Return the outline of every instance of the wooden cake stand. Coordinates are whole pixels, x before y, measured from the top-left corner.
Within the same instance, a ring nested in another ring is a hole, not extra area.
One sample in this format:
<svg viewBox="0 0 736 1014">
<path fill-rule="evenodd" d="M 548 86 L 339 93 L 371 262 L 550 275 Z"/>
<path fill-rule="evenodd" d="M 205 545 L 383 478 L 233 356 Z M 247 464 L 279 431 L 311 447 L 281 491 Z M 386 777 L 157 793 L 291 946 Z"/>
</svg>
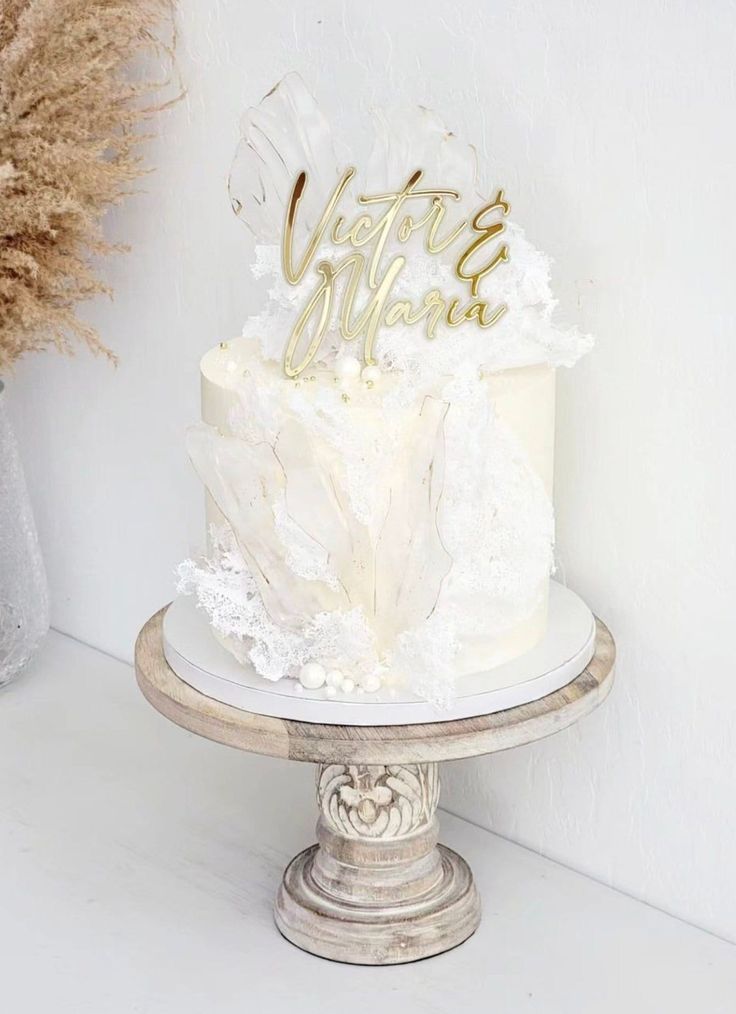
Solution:
<svg viewBox="0 0 736 1014">
<path fill-rule="evenodd" d="M 275 921 L 283 936 L 307 952 L 343 962 L 378 965 L 408 962 L 443 952 L 465 941 L 480 924 L 480 902 L 469 867 L 459 855 L 438 843 L 439 762 L 491 753 L 539 740 L 572 724 L 601 704 L 613 683 L 615 644 L 606 626 L 597 619 L 595 654 L 584 670 L 567 686 L 534 702 L 484 716 L 419 725 L 355 726 L 310 723 L 263 716 L 223 704 L 192 688 L 175 674 L 164 658 L 162 642 L 163 608 L 141 629 L 134 652 L 138 683 L 147 700 L 171 721 L 203 737 L 247 751 L 317 764 L 318 842 L 295 857 L 285 871 L 275 904 Z"/>
</svg>

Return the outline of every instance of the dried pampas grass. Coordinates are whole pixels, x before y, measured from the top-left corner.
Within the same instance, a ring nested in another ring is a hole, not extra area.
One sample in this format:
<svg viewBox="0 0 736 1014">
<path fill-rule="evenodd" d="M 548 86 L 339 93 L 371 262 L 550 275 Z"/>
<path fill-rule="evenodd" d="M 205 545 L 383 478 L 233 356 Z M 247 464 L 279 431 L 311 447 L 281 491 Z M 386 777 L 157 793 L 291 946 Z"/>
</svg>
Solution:
<svg viewBox="0 0 736 1014">
<path fill-rule="evenodd" d="M 109 290 L 94 272 L 90 258 L 121 248 L 104 240 L 101 228 L 102 215 L 110 205 L 119 203 L 129 190 L 130 184 L 145 171 L 137 148 L 143 136 L 134 129 L 139 122 L 170 103 L 151 100 L 164 82 L 137 81 L 131 76 L 130 63 L 139 55 L 154 57 L 159 66 L 170 67 L 173 32 L 172 0 L 0 0 L 0 376 L 24 353 L 52 346 L 65 353 L 73 353 L 75 339 L 114 359 L 93 328 L 75 317 L 76 303 Z"/>
</svg>

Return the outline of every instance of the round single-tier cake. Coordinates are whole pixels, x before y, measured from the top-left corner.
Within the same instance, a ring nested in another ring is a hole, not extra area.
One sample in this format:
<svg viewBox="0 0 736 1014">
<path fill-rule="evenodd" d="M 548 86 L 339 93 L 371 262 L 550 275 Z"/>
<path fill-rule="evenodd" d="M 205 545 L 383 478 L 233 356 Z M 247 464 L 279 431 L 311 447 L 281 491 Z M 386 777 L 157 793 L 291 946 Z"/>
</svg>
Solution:
<svg viewBox="0 0 736 1014">
<path fill-rule="evenodd" d="M 222 646 L 265 680 L 293 679 L 308 693 L 355 695 L 409 691 L 441 707 L 453 701 L 461 679 L 492 670 L 532 651 L 545 636 L 554 536 L 552 497 L 556 366 L 571 365 L 590 345 L 590 338 L 554 325 L 548 263 L 511 220 L 503 189 L 480 196 L 475 155 L 424 109 L 396 122 L 379 118 L 375 148 L 364 174 L 335 160 L 327 123 L 298 77 L 290 75 L 245 117 L 245 135 L 230 176 L 232 207 L 257 235 L 253 276 L 268 280 L 263 311 L 247 320 L 242 337 L 221 342 L 202 358 L 202 422 L 188 431 L 188 453 L 207 490 L 207 557 L 181 564 L 179 591 L 195 594 Z"/>
<path fill-rule="evenodd" d="M 453 424 L 448 403 L 442 401 L 443 377 L 432 390 L 412 391 L 407 399 L 397 373 L 369 373 L 374 379 L 363 380 L 359 363 L 354 376 L 343 377 L 330 368 L 315 367 L 302 381 L 285 381 L 277 363 L 262 362 L 257 344 L 241 337 L 212 348 L 201 360 L 202 420 L 221 435 L 235 439 L 249 413 L 249 390 L 256 381 L 261 389 L 266 386 L 284 428 L 301 428 L 304 441 L 323 441 L 325 454 L 331 458 L 334 482 L 349 491 L 351 469 L 373 470 L 373 505 L 362 535 L 367 551 L 354 570 L 361 578 L 344 596 L 344 605 L 362 604 L 367 614 L 381 592 L 376 565 L 391 492 L 411 469 L 411 457 L 418 452 L 418 422 L 429 398 L 432 402 L 433 454 L 439 449 L 445 454 L 444 471 L 458 473 L 458 487 L 442 490 L 453 503 L 473 494 L 461 484 L 465 469 L 448 467 L 446 442 L 438 449 L 435 429 Z M 473 545 L 482 546 L 481 534 L 470 542 L 469 551 L 445 575 L 435 601 L 427 587 L 428 606 L 456 615 L 458 649 L 453 661 L 454 676 L 488 670 L 531 649 L 542 637 L 546 627 L 550 539 L 554 436 L 555 369 L 544 364 L 489 373 L 484 379 L 487 388 L 488 454 L 493 453 L 493 441 L 510 444 L 518 483 L 525 478 L 538 504 L 537 560 L 529 564 L 527 581 L 514 562 L 518 551 L 512 540 L 525 538 L 522 516 L 511 503 L 505 505 L 521 523 L 516 533 L 507 520 L 507 561 L 503 559 L 504 545 L 497 545 L 493 558 L 479 559 Z M 334 413 L 334 425 L 349 447 L 343 457 L 327 438 L 308 431 L 304 413 L 319 414 L 321 405 Z M 516 587 L 505 597 L 478 599 L 480 566 L 498 571 L 505 567 Z M 439 547 L 448 545 L 442 528 L 455 528 L 438 490 L 432 509 Z M 207 516 L 209 531 L 220 532 L 227 519 L 208 485 Z M 334 608 L 334 587 L 312 582 L 321 610 Z M 398 582 L 386 614 L 386 641 L 396 636 L 396 623 L 390 624 L 402 591 Z M 465 510 L 470 524 L 481 522 L 484 510 Z M 198 471 L 206 474 L 208 462 L 197 458 Z M 422 500 L 426 476 L 422 476 L 417 498 Z M 457 445 L 463 456 L 469 451 L 462 440 Z M 359 456 L 349 452 L 361 441 Z M 284 476 L 283 495 L 289 494 Z M 399 449 L 399 460 L 390 452 Z M 365 460 L 372 451 L 375 461 Z"/>
</svg>

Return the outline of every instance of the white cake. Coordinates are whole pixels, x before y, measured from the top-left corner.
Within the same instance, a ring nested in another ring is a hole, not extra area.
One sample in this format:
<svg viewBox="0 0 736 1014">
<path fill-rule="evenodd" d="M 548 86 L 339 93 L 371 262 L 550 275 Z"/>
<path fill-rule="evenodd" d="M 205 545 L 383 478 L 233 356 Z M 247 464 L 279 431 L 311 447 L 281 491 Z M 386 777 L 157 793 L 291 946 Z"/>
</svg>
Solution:
<svg viewBox="0 0 736 1014">
<path fill-rule="evenodd" d="M 337 165 L 329 141 L 329 129 L 300 80 L 291 74 L 245 120 L 245 139 L 233 171 L 233 207 L 257 233 L 255 277 L 271 277 L 264 311 L 248 320 L 242 337 L 221 342 L 202 357 L 202 423 L 188 433 L 188 452 L 208 491 L 208 557 L 181 565 L 180 590 L 194 593 L 210 617 L 214 633 L 238 659 L 268 680 L 299 679 L 309 691 L 329 693 L 331 685 L 359 695 L 401 685 L 438 704 L 449 702 L 464 674 L 485 672 L 530 650 L 544 636 L 553 548 L 552 488 L 556 365 L 571 365 L 591 340 L 553 325 L 547 263 L 510 221 L 502 190 L 486 202 L 475 193 L 475 156 L 424 111 L 381 130 L 357 197 L 355 172 Z M 439 235 L 449 235 L 449 204 L 457 224 L 455 245 L 440 249 Z M 432 234 L 433 208 L 447 223 Z M 411 139 L 423 164 L 417 173 Z M 371 332 L 370 307 L 375 307 L 377 327 Z M 365 310 L 363 329 L 352 326 Z M 433 185 L 420 193 L 421 179 Z M 460 183 L 472 190 L 461 198 Z"/>
</svg>

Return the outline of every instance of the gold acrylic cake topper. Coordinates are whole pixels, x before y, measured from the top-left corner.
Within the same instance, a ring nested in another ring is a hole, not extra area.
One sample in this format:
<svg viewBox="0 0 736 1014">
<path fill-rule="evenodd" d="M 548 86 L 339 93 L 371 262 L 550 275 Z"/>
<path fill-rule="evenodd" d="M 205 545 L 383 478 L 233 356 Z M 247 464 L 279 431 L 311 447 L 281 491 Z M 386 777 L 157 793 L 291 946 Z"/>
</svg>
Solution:
<svg viewBox="0 0 736 1014">
<path fill-rule="evenodd" d="M 307 185 L 307 172 L 301 171 L 295 180 L 287 207 L 281 246 L 282 269 L 287 282 L 295 286 L 303 279 L 327 233 L 334 246 L 347 245 L 352 249 L 337 264 L 321 259 L 315 266 L 318 284 L 294 325 L 284 353 L 283 367 L 287 376 L 296 377 L 312 362 L 322 343 L 337 306 L 336 282 L 345 275 L 345 288 L 337 316 L 340 335 L 346 342 L 364 336 L 363 357 L 366 365 L 375 365 L 374 348 L 379 326 L 425 322 L 426 338 L 433 339 L 440 320 L 452 328 L 473 320 L 480 328 L 490 328 L 507 311 L 504 303 L 493 308 L 478 295 L 481 281 L 509 257 L 507 243 L 498 244 L 488 258 L 483 255 L 484 248 L 503 233 L 509 208 L 501 190 L 472 216 L 440 235 L 447 209 L 446 200 L 460 200 L 458 191 L 442 188 L 416 189 L 424 174 L 418 168 L 398 192 L 358 196 L 358 204 L 363 208 L 386 206 L 377 219 L 364 210 L 350 223 L 336 209 L 356 170 L 348 167 L 339 180 L 300 258 L 294 252 L 294 229 L 299 206 Z M 394 226 L 396 239 L 403 244 L 415 233 L 423 232 L 425 252 L 435 256 L 448 248 L 470 229 L 472 236 L 455 259 L 454 270 L 457 278 L 470 284 L 470 298 L 463 306 L 458 296 L 446 296 L 437 287 L 426 293 L 418 307 L 406 299 L 391 300 L 391 290 L 407 259 L 398 253 L 381 275 L 381 261 Z M 405 212 L 406 203 L 417 200 L 429 201 L 429 207 L 419 218 Z M 365 281 L 371 294 L 359 312 L 355 307 L 360 281 Z M 306 351 L 295 362 L 301 339 L 311 321 L 313 332 Z M 360 251 L 372 244 L 369 254 Z M 501 217 L 491 218 L 496 211 Z"/>
</svg>

